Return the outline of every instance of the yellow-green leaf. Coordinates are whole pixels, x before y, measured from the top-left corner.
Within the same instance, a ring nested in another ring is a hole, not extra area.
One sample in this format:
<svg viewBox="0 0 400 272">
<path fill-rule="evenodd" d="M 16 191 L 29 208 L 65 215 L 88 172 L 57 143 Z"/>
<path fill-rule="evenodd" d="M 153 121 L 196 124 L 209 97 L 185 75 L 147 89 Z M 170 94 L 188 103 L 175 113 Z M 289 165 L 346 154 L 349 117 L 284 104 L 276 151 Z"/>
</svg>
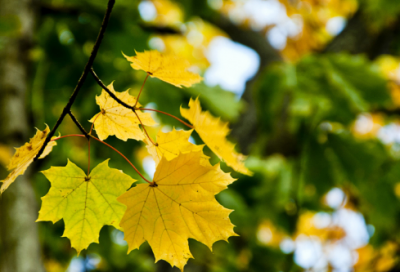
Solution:
<svg viewBox="0 0 400 272">
<path fill-rule="evenodd" d="M 118 201 L 126 205 L 127 209 L 120 224 L 124 231 L 129 250 L 137 249 L 143 242 L 147 241 L 151 247 L 157 261 L 163 259 L 182 270 L 188 259 L 192 257 L 188 244 L 188 239 L 193 238 L 205 244 L 211 249 L 214 242 L 221 240 L 226 240 L 231 236 L 235 236 L 229 216 L 231 210 L 225 208 L 216 201 L 215 196 L 235 180 L 229 174 L 222 172 L 218 164 L 214 166 L 202 162 L 202 151 L 197 151 L 179 155 L 170 161 L 163 157 L 157 167 L 154 178 L 154 184 L 140 184 L 119 197 Z"/>
<path fill-rule="evenodd" d="M 127 190 L 135 180 L 121 171 L 108 167 L 108 159 L 95 167 L 91 172 L 88 178 L 85 172 L 73 163 L 69 161 L 66 167 L 54 167 L 42 172 L 51 183 L 51 187 L 47 195 L 42 198 L 42 205 L 39 215 L 38 221 L 51 221 L 54 223 L 61 219 L 65 221 L 65 229 L 63 237 L 68 237 L 71 242 L 71 246 L 75 248 L 79 254 L 81 250 L 85 249 L 92 243 L 98 243 L 99 233 L 101 229 L 104 225 L 111 225 L 119 229 L 119 223 L 125 211 L 126 207 L 117 201 L 117 197 Z"/>
<path fill-rule="evenodd" d="M 7 167 L 9 171 L 13 170 L 6 178 L 6 179 L 1 181 L 3 183 L 0 189 L 0 193 L 3 193 L 15 180 L 18 176 L 23 174 L 30 164 L 31 164 L 41 148 L 50 130 L 46 124 L 46 128 L 42 131 L 37 129 L 37 131 L 33 138 L 30 139 L 29 143 L 25 143 L 22 147 L 16 149 L 16 151 L 12 158 Z M 39 159 L 41 159 L 48 155 L 56 144 L 56 141 L 50 141 L 47 145 L 42 154 Z"/>
<path fill-rule="evenodd" d="M 121 105 L 115 100 L 103 89 L 100 96 L 96 96 L 96 102 L 100 107 L 101 112 L 97 114 L 89 121 L 94 123 L 94 127 L 98 136 L 101 140 L 105 140 L 110 136 L 114 135 L 118 138 L 125 141 L 128 139 L 144 140 L 145 136 L 139 126 L 140 122 L 135 113 L 131 110 Z M 122 101 L 133 106 L 136 102 L 136 98 L 130 95 L 128 90 L 124 92 L 117 92 L 114 90 L 113 83 L 106 87 Z M 140 119 L 145 126 L 154 126 L 156 124 L 149 113 L 144 113 L 138 110 L 135 111 L 139 116 Z M 141 106 L 138 102 L 137 107 Z"/>
<path fill-rule="evenodd" d="M 195 100 L 190 99 L 189 105 L 189 109 L 180 108 L 181 115 L 187 119 L 193 124 L 194 128 L 206 145 L 221 159 L 226 162 L 226 164 L 234 169 L 234 170 L 247 175 L 252 175 L 252 172 L 247 169 L 244 164 L 245 156 L 235 151 L 235 145 L 228 141 L 226 138 L 230 131 L 227 123 L 221 121 L 220 119 L 213 116 L 207 111 L 202 111 L 198 98 Z"/>
<path fill-rule="evenodd" d="M 181 153 L 185 153 L 197 151 L 201 151 L 205 145 L 196 145 L 189 142 L 189 138 L 193 130 L 186 131 L 182 130 L 177 131 L 175 128 L 172 131 L 165 133 L 160 130 L 157 135 L 157 145 L 153 145 L 152 143 L 147 144 L 147 148 L 150 154 L 151 154 L 157 165 L 163 156 L 168 160 L 170 160 L 176 157 Z M 204 155 L 203 157 L 206 161 L 210 158 Z"/>
<path fill-rule="evenodd" d="M 154 49 L 150 51 L 144 51 L 143 53 L 135 51 L 136 55 L 131 57 L 124 55 L 127 60 L 131 62 L 131 68 L 138 70 L 143 70 L 152 77 L 158 78 L 175 86 L 180 87 L 182 86 L 189 87 L 192 85 L 201 81 L 202 77 L 197 74 L 191 72 L 187 70 L 190 66 L 190 63 L 186 60 L 177 56 L 169 54 L 163 54 Z"/>
</svg>

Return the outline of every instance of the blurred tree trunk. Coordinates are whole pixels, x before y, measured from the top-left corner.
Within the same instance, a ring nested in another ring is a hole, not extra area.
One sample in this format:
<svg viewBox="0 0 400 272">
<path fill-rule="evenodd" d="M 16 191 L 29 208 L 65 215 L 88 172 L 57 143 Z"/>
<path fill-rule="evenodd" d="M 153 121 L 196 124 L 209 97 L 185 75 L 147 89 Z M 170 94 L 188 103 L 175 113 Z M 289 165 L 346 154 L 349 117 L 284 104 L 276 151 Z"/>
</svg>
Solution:
<svg viewBox="0 0 400 272">
<path fill-rule="evenodd" d="M 26 102 L 28 83 L 28 51 L 31 45 L 34 23 L 34 8 L 31 0 L 0 0 L 0 16 L 5 18 L 7 22 L 19 21 L 19 27 L 15 31 L 9 32 L 8 36 L 0 38 L 0 141 L 10 146 L 19 146 L 26 142 L 32 130 L 28 129 Z M 12 184 L 9 189 L 4 192 L 0 199 L 0 272 L 39 272 L 44 271 L 41 259 L 41 253 L 36 222 L 37 215 L 37 203 L 32 186 L 29 180 L 29 170 L 25 175 L 18 178 L 16 183 Z M 3 167 L 0 172 L 3 179 L 7 173 Z"/>
</svg>

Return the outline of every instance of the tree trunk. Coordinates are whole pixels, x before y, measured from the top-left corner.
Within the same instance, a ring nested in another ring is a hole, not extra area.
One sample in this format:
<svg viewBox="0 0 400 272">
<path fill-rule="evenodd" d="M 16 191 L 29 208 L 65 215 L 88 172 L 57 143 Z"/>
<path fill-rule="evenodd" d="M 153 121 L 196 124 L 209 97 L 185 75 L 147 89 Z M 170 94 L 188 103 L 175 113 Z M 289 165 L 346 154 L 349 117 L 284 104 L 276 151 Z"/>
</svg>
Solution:
<svg viewBox="0 0 400 272">
<path fill-rule="evenodd" d="M 0 52 L 0 142 L 12 146 L 19 146 L 26 142 L 33 130 L 28 128 L 26 101 L 28 82 L 28 51 L 31 45 L 34 21 L 34 9 L 31 0 L 0 0 L 0 15 L 8 22 L 18 21 L 19 25 L 17 29 L 8 33 L 6 37 L 1 37 Z M 0 197 L 0 272 L 39 272 L 44 271 L 42 264 L 40 247 L 37 228 L 35 221 L 37 217 L 37 205 L 33 189 L 29 179 L 29 169 L 25 175 L 18 178 Z M 0 172 L 1 179 L 8 175 L 3 167 Z"/>
</svg>

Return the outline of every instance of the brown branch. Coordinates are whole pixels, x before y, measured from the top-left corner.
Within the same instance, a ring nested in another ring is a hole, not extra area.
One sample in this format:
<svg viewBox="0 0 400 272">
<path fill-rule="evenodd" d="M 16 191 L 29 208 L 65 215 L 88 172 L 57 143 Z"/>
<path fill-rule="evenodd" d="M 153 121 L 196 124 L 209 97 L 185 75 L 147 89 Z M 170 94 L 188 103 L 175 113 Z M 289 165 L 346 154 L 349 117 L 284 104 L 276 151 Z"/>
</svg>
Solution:
<svg viewBox="0 0 400 272">
<path fill-rule="evenodd" d="M 95 80 L 110 96 L 120 104 L 126 108 L 131 109 L 134 113 L 135 111 L 135 107 L 133 106 L 131 106 L 118 98 L 115 94 L 108 89 L 97 75 L 94 70 L 95 69 L 91 68 L 90 71 L 93 76 Z"/>
<path fill-rule="evenodd" d="M 34 160 L 36 160 L 40 157 L 44 150 L 46 146 L 49 142 L 66 115 L 69 113 L 72 106 L 80 90 L 83 85 L 86 78 L 93 64 L 105 33 L 115 1 L 116 0 L 109 0 L 106 12 L 97 38 L 88 61 L 78 82 L 68 102 L 63 111 L 52 130 L 51 130 L 41 148 L 36 156 Z"/>
<path fill-rule="evenodd" d="M 111 97 L 121 105 L 125 107 L 126 108 L 131 109 L 133 112 L 137 117 L 147 137 L 153 145 L 158 146 L 158 144 L 153 141 L 148 134 L 143 124 L 136 111 L 135 105 L 136 106 L 138 100 L 136 100 L 136 102 L 134 106 L 131 106 L 126 103 L 118 98 L 115 94 L 108 89 L 97 75 L 92 67 L 90 71 L 93 76 L 95 80 Z M 139 94 L 141 93 L 144 85 L 148 77 L 148 74 L 145 79 Z"/>
<path fill-rule="evenodd" d="M 89 135 L 83 127 L 72 113 L 71 109 L 68 113 L 72 120 L 83 134 L 84 134 L 87 139 L 90 140 L 90 136 Z"/>
</svg>

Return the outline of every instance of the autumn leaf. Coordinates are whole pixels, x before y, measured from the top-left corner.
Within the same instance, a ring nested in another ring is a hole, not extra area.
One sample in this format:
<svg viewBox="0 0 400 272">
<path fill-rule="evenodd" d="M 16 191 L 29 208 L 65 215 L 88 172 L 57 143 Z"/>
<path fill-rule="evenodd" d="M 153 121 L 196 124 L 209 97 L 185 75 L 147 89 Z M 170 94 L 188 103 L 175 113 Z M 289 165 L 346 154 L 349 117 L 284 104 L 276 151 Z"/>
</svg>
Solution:
<svg viewBox="0 0 400 272">
<path fill-rule="evenodd" d="M 0 189 L 0 193 L 3 193 L 15 180 L 18 176 L 23 175 L 27 168 L 31 164 L 41 148 L 50 130 L 46 124 L 46 128 L 42 131 L 37 129 L 36 133 L 33 138 L 30 139 L 29 143 L 25 143 L 22 147 L 16 149 L 16 151 L 7 167 L 9 171 L 14 170 L 5 178 L 7 179 L 0 181 L 3 183 Z M 48 155 L 57 142 L 53 141 L 48 143 L 42 154 L 39 158 L 41 159 Z"/>
<path fill-rule="evenodd" d="M 203 149 L 204 145 L 196 145 L 189 142 L 189 138 L 193 130 L 186 131 L 182 130 L 177 131 L 175 128 L 172 131 L 165 133 L 160 130 L 157 135 L 157 145 L 149 144 L 147 146 L 148 151 L 152 156 L 157 166 L 163 156 L 168 160 L 170 160 L 176 157 L 181 153 L 187 153 L 191 152 L 200 151 Z M 209 157 L 204 155 L 201 157 L 208 162 Z"/>
<path fill-rule="evenodd" d="M 126 240 L 129 247 L 128 251 L 138 248 L 146 240 L 152 248 L 156 261 L 163 259 L 182 270 L 188 259 L 192 257 L 188 244 L 188 238 L 193 238 L 205 244 L 211 249 L 214 242 L 221 240 L 226 240 L 231 236 L 235 236 L 232 224 L 229 219 L 230 210 L 223 207 L 215 200 L 215 196 L 235 180 L 227 173 L 222 172 L 219 165 L 212 166 L 208 164 L 201 163 L 202 157 L 202 151 L 197 151 L 179 155 L 170 161 L 163 157 L 157 167 L 154 177 L 154 184 L 139 184 L 118 198 L 120 202 L 126 205 L 127 209 L 120 224 L 124 231 Z"/>
<path fill-rule="evenodd" d="M 94 127 L 98 136 L 102 141 L 113 135 L 122 140 L 126 141 L 129 139 L 143 140 L 145 136 L 139 126 L 140 122 L 133 111 L 121 105 L 115 100 L 103 89 L 100 96 L 96 96 L 96 102 L 100 107 L 101 111 L 92 118 L 90 122 L 94 123 Z M 124 92 L 117 92 L 114 90 L 113 83 L 106 87 L 121 100 L 130 105 L 134 105 L 136 101 L 135 97 L 131 96 L 128 90 Z M 149 113 L 144 113 L 138 110 L 135 110 L 144 126 L 153 126 L 156 124 Z M 141 106 L 138 102 L 137 107 Z"/>
<path fill-rule="evenodd" d="M 71 241 L 71 246 L 75 248 L 79 254 L 81 250 L 85 249 L 92 243 L 98 243 L 99 233 L 101 229 L 104 225 L 111 225 L 119 229 L 119 223 L 125 211 L 126 207 L 117 201 L 117 197 L 127 190 L 135 180 L 130 177 L 119 170 L 110 168 L 107 159 L 94 168 L 88 178 L 85 172 L 73 163 L 69 161 L 66 167 L 52 167 L 42 173 L 47 177 L 51 183 L 51 187 L 47 195 L 42 198 L 42 206 L 37 221 L 51 221 L 54 223 L 61 219 L 65 221 L 65 229 L 63 237 L 68 237 Z"/>
<path fill-rule="evenodd" d="M 234 169 L 234 170 L 247 175 L 252 175 L 252 172 L 247 169 L 244 164 L 245 156 L 235 151 L 235 146 L 225 138 L 229 132 L 228 123 L 223 122 L 213 116 L 207 111 L 202 111 L 198 97 L 196 100 L 190 99 L 189 105 L 189 109 L 180 108 L 181 115 L 187 119 L 193 124 L 194 128 L 206 145 L 221 159 L 226 162 L 226 164 Z"/>
<path fill-rule="evenodd" d="M 7 167 L 12 157 L 14 152 L 13 153 L 12 148 L 7 145 L 1 144 L 0 145 L 0 165 Z"/>
<path fill-rule="evenodd" d="M 192 85 L 201 81 L 202 77 L 197 74 L 191 72 L 187 70 L 190 66 L 189 62 L 184 59 L 174 55 L 170 54 L 162 54 L 154 49 L 150 51 L 145 51 L 142 53 L 135 51 L 136 55 L 131 57 L 124 55 L 127 60 L 131 62 L 131 68 L 138 70 L 143 70 L 152 77 L 156 77 L 177 87 L 181 88 L 182 85 L 186 87 L 190 87 Z"/>
</svg>

